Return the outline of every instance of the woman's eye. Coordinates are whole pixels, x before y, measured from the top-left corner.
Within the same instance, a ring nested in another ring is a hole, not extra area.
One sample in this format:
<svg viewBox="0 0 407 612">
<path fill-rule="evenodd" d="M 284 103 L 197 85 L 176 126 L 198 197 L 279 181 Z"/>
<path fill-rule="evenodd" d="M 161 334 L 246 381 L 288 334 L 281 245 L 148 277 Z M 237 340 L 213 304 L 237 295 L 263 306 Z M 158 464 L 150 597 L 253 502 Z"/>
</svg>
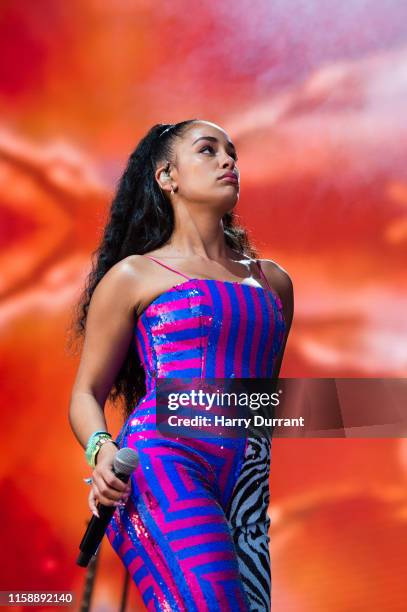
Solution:
<svg viewBox="0 0 407 612">
<path fill-rule="evenodd" d="M 202 152 L 206 150 L 207 149 L 212 150 L 210 151 L 214 152 L 214 148 L 211 145 L 207 145 L 201 149 L 200 152 Z M 232 153 L 231 155 L 234 159 L 236 162 L 238 159 L 238 157 L 236 153 Z"/>
</svg>

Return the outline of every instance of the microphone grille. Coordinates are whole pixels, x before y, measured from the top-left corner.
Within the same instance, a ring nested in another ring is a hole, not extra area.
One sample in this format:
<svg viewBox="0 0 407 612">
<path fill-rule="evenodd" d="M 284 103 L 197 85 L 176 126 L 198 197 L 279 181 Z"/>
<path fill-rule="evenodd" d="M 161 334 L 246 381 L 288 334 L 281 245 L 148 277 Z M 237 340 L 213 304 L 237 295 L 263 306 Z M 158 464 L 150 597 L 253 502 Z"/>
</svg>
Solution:
<svg viewBox="0 0 407 612">
<path fill-rule="evenodd" d="M 127 475 L 130 475 L 136 468 L 138 464 L 139 460 L 137 452 L 132 449 L 128 447 L 124 447 L 119 450 L 114 457 L 113 462 L 113 467 L 115 472 Z"/>
</svg>

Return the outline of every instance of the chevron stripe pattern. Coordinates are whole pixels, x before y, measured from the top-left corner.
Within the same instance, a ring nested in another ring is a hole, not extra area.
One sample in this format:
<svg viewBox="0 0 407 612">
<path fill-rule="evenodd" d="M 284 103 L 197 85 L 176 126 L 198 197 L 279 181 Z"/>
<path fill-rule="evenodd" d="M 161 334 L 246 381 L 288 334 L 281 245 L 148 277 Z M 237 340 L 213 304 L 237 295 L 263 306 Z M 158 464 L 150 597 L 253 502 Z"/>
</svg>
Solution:
<svg viewBox="0 0 407 612">
<path fill-rule="evenodd" d="M 137 321 L 135 329 L 136 358 L 140 359 L 146 374 L 146 394 L 137 404 L 117 437 L 118 445 L 134 448 L 139 454 L 139 464 L 131 477 L 132 493 L 127 503 L 117 508 L 107 530 L 107 537 L 129 572 L 141 595 L 147 610 L 176 612 L 255 611 L 268 612 L 270 608 L 270 569 L 267 507 L 269 499 L 270 440 L 263 438 L 165 438 L 156 429 L 156 378 L 270 378 L 284 338 L 285 326 L 280 299 L 272 290 L 235 282 L 200 279 L 189 279 L 167 290 L 148 305 Z"/>
</svg>

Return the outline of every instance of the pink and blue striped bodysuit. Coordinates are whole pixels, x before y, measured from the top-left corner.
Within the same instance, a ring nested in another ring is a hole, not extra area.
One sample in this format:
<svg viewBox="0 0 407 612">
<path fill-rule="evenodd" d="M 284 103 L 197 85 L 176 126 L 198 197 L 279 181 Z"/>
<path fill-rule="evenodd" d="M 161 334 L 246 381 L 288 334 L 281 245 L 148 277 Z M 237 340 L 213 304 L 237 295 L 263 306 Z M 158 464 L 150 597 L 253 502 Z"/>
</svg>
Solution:
<svg viewBox="0 0 407 612">
<path fill-rule="evenodd" d="M 207 439 L 165 438 L 157 431 L 155 418 L 156 379 L 165 377 L 180 378 L 270 378 L 282 345 L 286 328 L 280 299 L 271 288 L 257 261 L 266 288 L 239 282 L 191 278 L 151 257 L 146 256 L 187 279 L 162 293 L 151 302 L 138 318 L 135 328 L 135 342 L 138 355 L 145 370 L 146 391 L 123 426 L 116 440 L 119 446 L 133 447 L 139 454 L 139 463 L 131 478 L 132 491 L 127 503 L 117 508 L 106 532 L 108 539 L 126 567 L 138 589 L 148 610 L 175 612 L 228 612 L 269 611 L 271 604 L 271 585 L 268 530 L 269 480 L 271 440 L 265 437 Z"/>
</svg>

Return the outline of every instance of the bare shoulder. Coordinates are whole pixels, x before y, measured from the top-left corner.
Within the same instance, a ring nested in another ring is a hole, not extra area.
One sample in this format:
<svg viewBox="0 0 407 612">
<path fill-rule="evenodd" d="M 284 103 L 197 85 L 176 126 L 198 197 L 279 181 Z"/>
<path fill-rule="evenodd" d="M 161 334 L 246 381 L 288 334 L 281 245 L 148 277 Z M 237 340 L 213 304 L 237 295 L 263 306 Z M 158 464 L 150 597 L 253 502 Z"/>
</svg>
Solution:
<svg viewBox="0 0 407 612">
<path fill-rule="evenodd" d="M 106 275 L 110 275 L 114 278 L 118 279 L 127 280 L 131 279 L 141 281 L 144 274 L 149 268 L 149 260 L 145 257 L 143 255 L 133 254 L 122 259 L 110 268 Z"/>
<path fill-rule="evenodd" d="M 95 289 L 95 295 L 99 300 L 104 298 L 115 301 L 113 302 L 132 312 L 137 304 L 137 296 L 139 295 L 147 269 L 145 258 L 139 255 L 131 255 L 124 258 L 112 266 L 101 279 Z"/>
<path fill-rule="evenodd" d="M 125 359 L 134 331 L 134 301 L 137 294 L 137 286 L 141 283 L 142 267 L 142 262 L 138 265 L 133 256 L 119 261 L 108 270 L 98 282 L 92 294 L 86 320 L 86 336 L 81 357 L 80 365 L 74 387 L 76 391 L 81 390 L 93 393 L 102 407 L 119 370 Z"/>
<path fill-rule="evenodd" d="M 270 285 L 276 289 L 279 293 L 288 294 L 293 292 L 293 284 L 291 278 L 286 270 L 280 265 L 274 261 L 270 259 L 262 259 L 258 260 L 267 279 L 270 283 Z"/>
<path fill-rule="evenodd" d="M 263 259 L 258 260 L 265 275 L 270 285 L 278 294 L 281 300 L 285 319 L 290 327 L 294 311 L 294 293 L 293 284 L 290 276 L 286 270 L 282 266 L 270 259 Z"/>
<path fill-rule="evenodd" d="M 178 273 L 169 272 L 163 266 L 159 266 L 144 255 L 134 254 L 124 258 L 109 269 L 105 276 L 99 283 L 105 288 L 99 290 L 111 295 L 113 302 L 119 302 L 118 306 L 131 312 L 138 317 L 145 309 L 156 297 L 169 288 L 168 283 L 168 277 L 175 277 L 175 280 L 179 279 Z"/>
</svg>

